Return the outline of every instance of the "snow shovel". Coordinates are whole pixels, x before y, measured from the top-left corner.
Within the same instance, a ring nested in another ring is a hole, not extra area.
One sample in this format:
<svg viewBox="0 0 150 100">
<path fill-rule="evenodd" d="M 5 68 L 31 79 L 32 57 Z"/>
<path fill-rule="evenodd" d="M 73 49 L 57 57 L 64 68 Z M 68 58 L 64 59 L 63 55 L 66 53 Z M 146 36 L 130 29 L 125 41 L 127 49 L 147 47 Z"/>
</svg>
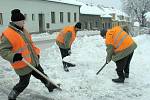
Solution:
<svg viewBox="0 0 150 100">
<path fill-rule="evenodd" d="M 101 70 L 105 67 L 107 63 L 105 63 L 96 74 L 97 76 Z"/>
<path fill-rule="evenodd" d="M 56 84 L 52 81 L 46 76 L 34 67 L 28 62 L 24 59 L 21 61 L 23 61 L 31 68 L 35 71 L 42 76 L 49 82 L 55 86 L 56 86 L 58 90 L 62 91 L 62 90 L 59 85 Z"/>
</svg>

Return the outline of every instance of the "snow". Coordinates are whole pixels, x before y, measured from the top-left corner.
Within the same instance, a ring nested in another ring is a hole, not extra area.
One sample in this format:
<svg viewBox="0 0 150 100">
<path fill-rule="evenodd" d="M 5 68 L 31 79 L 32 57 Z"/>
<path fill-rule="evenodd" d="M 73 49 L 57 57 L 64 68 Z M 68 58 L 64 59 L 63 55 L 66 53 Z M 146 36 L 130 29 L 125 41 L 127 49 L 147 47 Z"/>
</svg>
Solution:
<svg viewBox="0 0 150 100">
<path fill-rule="evenodd" d="M 62 87 L 63 91 L 56 90 L 50 94 L 42 83 L 35 78 L 31 77 L 31 81 L 29 85 L 26 90 L 31 90 L 27 92 L 23 92 L 19 97 L 24 96 L 28 96 L 31 92 L 38 93 L 46 97 L 52 98 L 52 100 L 146 100 L 150 97 L 149 92 L 150 94 L 150 69 L 149 65 L 150 65 L 149 59 L 150 51 L 150 46 L 148 46 L 150 43 L 150 36 L 145 34 L 146 35 L 140 35 L 134 38 L 138 46 L 134 53 L 131 63 L 130 70 L 130 78 L 125 80 L 125 84 L 117 84 L 112 82 L 111 79 L 117 77 L 115 70 L 116 66 L 114 62 L 110 62 L 97 76 L 96 72 L 102 67 L 105 62 L 106 54 L 106 47 L 104 43 L 104 39 L 98 35 L 94 35 L 90 36 L 87 34 L 99 34 L 99 31 L 79 31 L 79 35 L 75 41 L 72 46 L 72 53 L 70 57 L 63 59 L 71 62 L 76 64 L 76 67 L 69 68 L 70 72 L 63 71 L 60 53 L 59 49 L 55 43 L 45 49 L 42 49 L 40 59 L 41 64 L 47 75 L 55 82 L 60 82 Z M 4 87 L 8 87 L 8 85 L 10 89 L 17 83 L 18 78 L 14 71 L 10 67 L 9 63 L 1 58 L 0 59 L 0 89 Z M 34 35 L 33 38 L 39 40 L 39 38 L 46 38 L 47 35 L 41 36 Z M 4 91 L 0 90 L 0 98 L 4 97 L 2 92 Z M 27 98 L 29 100 L 33 100 L 32 96 Z M 36 100 L 43 100 L 41 99 L 33 99 Z M 23 100 L 21 99 L 18 98 L 18 100 Z M 82 35 L 84 37 L 81 37 L 81 33 Z M 33 96 L 36 97 L 36 95 Z M 5 97 L 6 99 L 6 94 Z"/>
<path fill-rule="evenodd" d="M 128 17 L 128 15 L 122 11 L 117 9 L 113 7 L 103 7 L 104 11 L 108 13 L 109 14 L 115 13 L 116 15 L 120 15 Z"/>
<path fill-rule="evenodd" d="M 146 18 L 146 20 L 150 22 L 150 12 L 148 12 L 144 14 Z"/>
<path fill-rule="evenodd" d="M 35 34 L 32 35 L 32 40 L 35 41 L 41 41 L 46 40 L 55 39 L 58 33 L 58 32 L 53 33 L 55 34 L 50 35 L 49 33 Z"/>
<path fill-rule="evenodd" d="M 100 4 L 104 6 L 110 7 L 114 7 L 118 9 L 122 9 L 122 4 L 121 0 L 79 0 L 77 1 L 81 1 L 87 4 L 92 4 L 96 5 Z"/>
<path fill-rule="evenodd" d="M 134 26 L 139 27 L 140 25 L 140 23 L 138 22 L 134 22 Z"/>
<path fill-rule="evenodd" d="M 90 5 L 82 5 L 80 9 L 80 13 L 83 14 L 87 14 L 96 15 L 100 15 L 104 14 L 104 11 L 103 11 L 96 6 Z"/>
<path fill-rule="evenodd" d="M 100 17 L 107 18 L 112 18 L 112 16 L 108 14 L 104 14 Z"/>
<path fill-rule="evenodd" d="M 77 5 L 81 6 L 82 4 L 82 3 L 75 0 L 49 0 L 47 1 L 52 1 L 57 2 L 70 4 Z"/>
</svg>

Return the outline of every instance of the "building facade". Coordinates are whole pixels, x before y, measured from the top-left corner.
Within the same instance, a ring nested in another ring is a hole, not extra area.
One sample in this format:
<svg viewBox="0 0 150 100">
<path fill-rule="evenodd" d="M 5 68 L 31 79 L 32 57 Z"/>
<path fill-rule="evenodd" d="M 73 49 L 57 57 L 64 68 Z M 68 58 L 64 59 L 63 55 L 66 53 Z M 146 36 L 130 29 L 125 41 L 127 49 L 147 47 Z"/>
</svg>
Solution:
<svg viewBox="0 0 150 100">
<path fill-rule="evenodd" d="M 30 33 L 31 32 L 41 32 L 58 30 L 62 28 L 67 25 L 73 25 L 77 22 L 79 21 L 80 4 L 71 4 L 57 1 L 53 0 L 54 1 L 48 0 L 1 0 L 0 7 L 0 34 L 4 29 L 8 24 L 9 24 L 11 15 L 11 10 L 16 9 L 20 9 L 23 14 L 25 15 L 26 19 L 26 26 Z"/>
<path fill-rule="evenodd" d="M 100 15 L 94 15 L 84 14 L 80 14 L 80 21 L 82 24 L 82 29 L 85 30 L 95 30 L 100 29 L 101 25 L 101 22 Z"/>
</svg>

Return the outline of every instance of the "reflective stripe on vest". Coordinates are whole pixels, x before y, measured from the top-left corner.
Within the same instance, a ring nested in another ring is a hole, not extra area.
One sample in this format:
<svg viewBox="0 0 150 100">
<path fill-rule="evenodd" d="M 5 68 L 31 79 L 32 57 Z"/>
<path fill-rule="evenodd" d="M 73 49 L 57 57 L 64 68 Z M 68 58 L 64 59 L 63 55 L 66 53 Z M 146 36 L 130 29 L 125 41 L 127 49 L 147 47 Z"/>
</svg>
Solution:
<svg viewBox="0 0 150 100">
<path fill-rule="evenodd" d="M 28 49 L 27 46 L 23 46 L 25 47 L 20 48 L 15 52 L 18 53 L 19 53 L 25 50 L 26 49 Z M 27 45 L 27 44 L 26 43 L 26 45 Z"/>
<path fill-rule="evenodd" d="M 117 33 L 117 35 L 114 40 L 114 45 L 117 45 L 115 47 L 116 49 L 120 47 L 120 46 L 123 42 L 127 36 L 127 34 L 124 34 L 124 35 L 121 39 L 118 44 L 116 43 L 120 36 L 123 31 L 119 31 L 121 32 Z"/>
<path fill-rule="evenodd" d="M 25 42 L 18 32 L 17 32 L 11 28 L 9 26 L 3 33 L 3 34 L 8 40 L 12 46 L 12 50 L 10 50 L 14 53 L 21 53 L 23 58 L 29 62 L 30 64 L 31 62 L 30 51 L 28 50 L 27 43 L 25 43 Z M 21 69 L 27 67 L 27 64 L 22 61 L 17 61 L 13 63 L 10 64 L 12 65 L 14 69 Z M 16 39 L 17 37 L 17 41 Z M 16 41 L 18 42 L 15 42 Z"/>
<path fill-rule="evenodd" d="M 123 42 L 127 36 L 127 34 L 125 34 L 120 41 L 116 47 L 117 48 L 121 47 L 120 46 Z"/>
</svg>

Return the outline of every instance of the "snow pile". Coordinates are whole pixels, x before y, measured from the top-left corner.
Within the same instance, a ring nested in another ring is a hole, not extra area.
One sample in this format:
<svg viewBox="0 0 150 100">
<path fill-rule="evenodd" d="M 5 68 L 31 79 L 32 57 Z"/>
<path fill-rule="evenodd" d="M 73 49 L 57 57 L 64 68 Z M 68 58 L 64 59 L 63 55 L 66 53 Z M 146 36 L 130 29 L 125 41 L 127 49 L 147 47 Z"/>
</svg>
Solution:
<svg viewBox="0 0 150 100">
<path fill-rule="evenodd" d="M 115 71 L 116 65 L 115 67 L 115 63 L 112 62 L 107 65 L 98 76 L 95 75 L 99 68 L 104 64 L 106 55 L 104 41 L 100 36 L 85 36 L 82 38 L 77 38 L 77 39 L 73 45 L 72 50 L 72 56 L 65 59 L 77 65 L 75 68 L 69 68 L 70 72 L 69 73 L 63 72 L 63 70 L 61 62 L 61 58 L 59 52 L 58 47 L 55 45 L 48 49 L 47 54 L 49 50 L 48 61 L 47 59 L 43 59 L 42 61 L 44 65 L 43 61 L 48 62 L 50 63 L 45 66 L 50 66 L 52 67 L 48 67 L 50 71 L 49 76 L 50 76 L 54 79 L 58 80 L 59 79 L 63 85 L 62 86 L 64 90 L 62 93 L 54 92 L 51 96 L 51 97 L 56 99 L 57 100 L 107 100 L 122 100 L 123 97 L 124 99 L 125 100 L 143 100 L 149 97 L 150 87 L 150 83 L 149 79 L 150 75 L 147 73 L 150 73 L 149 70 L 149 66 L 150 64 L 148 60 L 150 53 L 150 51 L 149 51 L 145 49 L 150 49 L 150 47 L 147 47 L 150 41 L 150 36 L 148 35 L 141 35 L 134 39 L 138 43 L 138 47 L 135 51 L 133 58 L 131 62 L 130 77 L 129 79 L 126 79 L 124 84 L 116 84 L 111 81 L 112 78 L 116 78 L 117 76 Z"/>
<path fill-rule="evenodd" d="M 58 33 L 59 32 L 56 32 L 50 35 L 49 33 L 33 34 L 32 35 L 32 40 L 35 41 L 41 41 L 48 40 L 55 39 Z"/>
<path fill-rule="evenodd" d="M 36 34 L 32 34 L 32 40 L 34 41 L 38 41 L 51 40 L 56 39 L 56 38 L 59 33 L 60 32 L 55 32 L 51 34 L 47 33 Z M 88 35 L 98 35 L 99 33 L 99 31 L 78 31 L 77 34 L 78 37 Z"/>
<path fill-rule="evenodd" d="M 40 60 L 42 66 L 48 76 L 56 82 L 57 81 L 61 82 L 61 86 L 63 90 L 62 92 L 56 90 L 52 93 L 48 93 L 48 90 L 44 86 L 44 85 L 34 78 L 32 77 L 30 85 L 28 86 L 26 90 L 32 90 L 27 93 L 31 95 L 28 100 L 40 100 L 37 95 L 32 96 L 32 92 L 36 91 L 40 94 L 46 97 L 52 98 L 52 100 L 123 100 L 137 100 L 147 100 L 147 98 L 150 98 L 150 79 L 149 81 L 150 73 L 150 66 L 149 68 L 150 62 L 149 63 L 150 47 L 149 45 L 150 41 L 150 35 L 141 35 L 134 38 L 138 46 L 134 53 L 130 68 L 130 78 L 125 80 L 125 84 L 117 84 L 112 82 L 111 79 L 117 77 L 115 70 L 116 66 L 114 62 L 110 62 L 97 76 L 96 72 L 102 67 L 105 62 L 106 54 L 106 48 L 104 43 L 104 39 L 97 35 L 92 36 L 84 35 L 84 37 L 77 37 L 77 38 L 72 47 L 72 53 L 70 57 L 65 59 L 76 64 L 77 67 L 69 68 L 70 72 L 63 71 L 63 68 L 59 49 L 55 43 L 47 49 L 42 49 Z M 12 80 L 12 78 L 16 83 L 17 79 L 14 72 L 3 67 L 0 67 L 0 73 L 8 72 L 4 75 L 6 76 L 0 75 L 1 84 L 5 81 L 11 85 L 4 84 L 0 86 L 0 89 L 5 86 L 7 90 L 8 86 L 12 88 L 12 84 L 16 84 Z M 11 67 L 9 65 L 0 59 L 1 60 L 0 64 L 7 67 Z M 1 94 L 4 91 L 0 91 L 0 97 L 4 97 Z M 21 96 L 26 95 L 26 92 L 23 92 Z M 7 79 L 11 78 L 11 81 Z M 20 100 L 22 99 L 17 99 Z"/>
</svg>

